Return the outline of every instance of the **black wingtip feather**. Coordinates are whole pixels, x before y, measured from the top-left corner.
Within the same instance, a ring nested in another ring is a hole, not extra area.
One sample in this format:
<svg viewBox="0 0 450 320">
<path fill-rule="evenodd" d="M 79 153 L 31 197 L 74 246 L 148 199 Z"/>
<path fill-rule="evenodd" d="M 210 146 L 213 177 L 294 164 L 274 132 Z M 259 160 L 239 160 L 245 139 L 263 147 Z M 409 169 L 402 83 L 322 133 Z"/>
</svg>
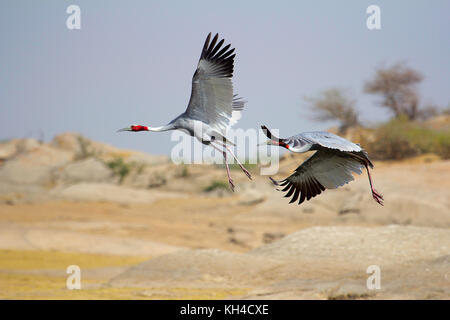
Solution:
<svg viewBox="0 0 450 320">
<path fill-rule="evenodd" d="M 272 182 L 276 183 L 276 186 L 284 186 L 283 190 L 276 189 L 280 191 L 287 193 L 283 196 L 288 198 L 292 196 L 290 203 L 296 202 L 298 198 L 298 205 L 302 204 L 303 202 L 308 201 L 313 198 L 322 193 L 326 189 L 315 177 L 311 176 L 306 178 L 302 181 L 294 183 L 289 177 L 285 179 L 280 181 L 276 181 L 271 178 Z"/>
<path fill-rule="evenodd" d="M 211 56 L 211 52 L 214 50 L 216 43 L 218 39 L 218 34 L 217 32 L 213 39 L 207 50 L 208 54 L 207 57 Z"/>
<path fill-rule="evenodd" d="M 301 195 L 306 197 L 306 200 L 310 200 L 312 196 L 313 193 L 311 184 L 310 183 L 309 179 L 307 179 L 303 185 L 302 193 L 303 194 Z"/>
<path fill-rule="evenodd" d="M 227 78 L 232 77 L 234 69 L 234 62 L 235 54 L 232 55 L 234 48 L 229 50 L 231 44 L 229 44 L 220 50 L 224 42 L 224 38 L 218 42 L 219 36 L 217 32 L 211 42 L 211 33 L 209 33 L 205 41 L 200 58 L 200 60 L 206 60 L 213 63 L 217 65 L 217 73 L 215 76 Z"/>
<path fill-rule="evenodd" d="M 302 204 L 305 200 L 305 194 L 303 191 L 299 200 L 298 205 Z M 307 201 L 309 200 L 308 198 Z"/>
<path fill-rule="evenodd" d="M 211 36 L 211 31 L 207 36 L 205 40 L 205 41 L 202 51 L 200 58 L 200 59 L 204 58 L 204 56 L 207 51 L 208 45 L 209 47 L 209 43 Z"/>
<path fill-rule="evenodd" d="M 279 183 L 280 186 L 284 186 L 288 184 L 290 182 L 288 181 L 284 180 L 280 182 Z"/>
<path fill-rule="evenodd" d="M 295 188 L 294 186 L 295 192 L 290 202 L 288 203 L 292 203 L 296 201 L 297 201 L 298 198 L 300 193 L 300 189 L 299 188 Z M 302 194 L 303 196 L 303 193 Z"/>
<path fill-rule="evenodd" d="M 295 186 L 291 184 L 292 185 L 288 185 L 288 187 L 287 187 L 281 191 L 285 191 L 287 188 L 291 188 L 289 190 L 284 197 L 285 197 L 289 198 L 294 192 L 295 190 L 296 192 L 296 188 Z"/>
<path fill-rule="evenodd" d="M 214 57 L 216 53 L 220 48 L 224 42 L 224 39 L 222 39 L 213 49 L 208 55 L 208 58 L 210 58 Z"/>
<path fill-rule="evenodd" d="M 226 57 L 225 55 L 224 57 L 224 53 L 226 53 L 229 48 L 230 48 L 231 44 L 226 45 L 223 49 L 222 47 L 222 50 L 215 55 L 214 58 L 218 59 Z M 232 50 L 234 51 L 234 47 Z M 227 55 L 228 57 L 228 54 Z"/>
</svg>

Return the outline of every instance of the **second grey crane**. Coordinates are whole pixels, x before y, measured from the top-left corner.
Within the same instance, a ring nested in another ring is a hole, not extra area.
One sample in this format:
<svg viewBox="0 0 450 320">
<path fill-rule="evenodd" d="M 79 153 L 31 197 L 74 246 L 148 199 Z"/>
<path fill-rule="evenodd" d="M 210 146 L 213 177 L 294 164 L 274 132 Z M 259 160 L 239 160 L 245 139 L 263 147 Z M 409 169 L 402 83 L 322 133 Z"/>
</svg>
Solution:
<svg viewBox="0 0 450 320">
<path fill-rule="evenodd" d="M 279 181 L 269 178 L 277 186 L 284 188 L 279 191 L 287 192 L 285 197 L 292 197 L 290 204 L 299 199 L 298 205 L 320 194 L 327 189 L 335 189 L 354 180 L 352 173 L 361 174 L 364 166 L 367 171 L 373 199 L 382 206 L 383 204 L 383 196 L 375 190 L 369 169 L 374 167 L 368 156 L 367 152 L 361 148 L 361 146 L 329 132 L 305 132 L 297 135 L 282 139 L 275 136 L 270 132 L 266 126 L 260 126 L 269 139 L 265 144 L 276 145 L 287 149 L 292 152 L 301 153 L 309 151 L 316 151 L 315 153 L 296 168 L 295 172 L 284 180 Z"/>
</svg>

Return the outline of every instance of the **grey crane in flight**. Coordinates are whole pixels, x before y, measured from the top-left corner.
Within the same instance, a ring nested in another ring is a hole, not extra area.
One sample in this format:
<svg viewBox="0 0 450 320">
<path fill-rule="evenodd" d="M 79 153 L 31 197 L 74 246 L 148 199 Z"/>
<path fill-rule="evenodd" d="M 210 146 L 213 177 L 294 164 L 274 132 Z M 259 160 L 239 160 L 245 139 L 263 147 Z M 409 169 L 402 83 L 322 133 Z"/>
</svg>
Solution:
<svg viewBox="0 0 450 320">
<path fill-rule="evenodd" d="M 327 189 L 335 189 L 354 180 L 352 173 L 361 174 L 364 167 L 366 168 L 373 199 L 382 206 L 383 204 L 383 196 L 375 190 L 370 173 L 369 169 L 374 167 L 368 156 L 367 152 L 361 148 L 361 146 L 329 132 L 306 132 L 286 138 L 278 138 L 271 133 L 266 126 L 260 126 L 269 139 L 267 142 L 259 145 L 274 145 L 286 148 L 292 152 L 301 153 L 309 151 L 316 151 L 315 153 L 296 168 L 295 172 L 284 180 L 278 181 L 270 178 L 275 185 L 284 188 L 280 191 L 286 192 L 285 197 L 293 197 L 289 203 L 293 203 L 299 199 L 298 205 L 320 194 Z"/>
<path fill-rule="evenodd" d="M 230 187 L 234 192 L 234 185 L 227 161 L 227 150 L 231 154 L 245 174 L 251 180 L 251 175 L 248 171 L 236 157 L 230 148 L 235 144 L 228 140 L 225 135 L 227 130 L 240 119 L 244 107 L 245 101 L 233 94 L 233 88 L 232 79 L 234 67 L 234 48 L 230 49 L 230 44 L 223 47 L 224 39 L 218 41 L 218 34 L 211 40 L 211 33 L 209 33 L 205 41 L 198 64 L 193 76 L 191 96 L 186 111 L 171 121 L 166 126 L 154 127 L 139 125 L 134 125 L 118 130 L 135 132 L 144 131 L 151 131 L 158 132 L 172 130 L 181 130 L 197 139 L 202 143 L 213 147 L 223 155 Z"/>
</svg>

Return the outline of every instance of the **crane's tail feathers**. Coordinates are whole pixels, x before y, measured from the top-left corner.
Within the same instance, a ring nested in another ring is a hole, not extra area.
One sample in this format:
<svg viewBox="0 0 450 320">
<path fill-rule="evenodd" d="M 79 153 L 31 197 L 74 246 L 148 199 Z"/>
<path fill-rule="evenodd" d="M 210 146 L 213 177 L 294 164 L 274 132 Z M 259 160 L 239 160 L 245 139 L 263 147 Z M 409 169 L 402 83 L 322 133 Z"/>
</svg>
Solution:
<svg viewBox="0 0 450 320">
<path fill-rule="evenodd" d="M 244 108 L 244 106 L 247 101 L 244 100 L 236 94 L 234 96 L 233 94 L 232 107 L 232 112 L 231 117 L 229 121 L 229 127 L 231 127 L 237 123 L 241 118 L 242 116 L 242 112 Z"/>
<path fill-rule="evenodd" d="M 265 125 L 262 125 L 261 128 L 267 137 L 272 140 L 279 141 L 280 141 L 280 138 L 277 137 L 273 135 Z"/>
<path fill-rule="evenodd" d="M 247 102 L 246 100 L 243 100 L 243 98 L 237 96 L 239 95 L 235 94 L 234 93 L 232 103 L 232 107 L 233 111 L 242 111 L 244 107 Z"/>
<path fill-rule="evenodd" d="M 230 120 L 229 121 L 229 127 L 231 127 L 235 125 L 242 117 L 242 111 L 240 110 L 233 110 L 231 116 Z"/>
</svg>

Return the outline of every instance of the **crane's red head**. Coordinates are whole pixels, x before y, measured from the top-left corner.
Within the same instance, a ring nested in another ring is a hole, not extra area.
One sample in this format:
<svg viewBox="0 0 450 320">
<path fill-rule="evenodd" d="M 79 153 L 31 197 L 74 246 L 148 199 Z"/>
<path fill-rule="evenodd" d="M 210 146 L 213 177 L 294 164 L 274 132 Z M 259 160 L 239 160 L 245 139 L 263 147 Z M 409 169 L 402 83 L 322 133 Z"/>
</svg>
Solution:
<svg viewBox="0 0 450 320">
<path fill-rule="evenodd" d="M 289 150 L 290 146 L 282 141 L 280 141 L 278 142 L 279 146 L 283 147 Z"/>
<path fill-rule="evenodd" d="M 124 129 L 120 129 L 116 132 L 127 131 L 137 132 L 140 131 L 149 131 L 148 127 L 147 126 L 137 125 L 131 125 L 130 127 L 122 128 Z"/>
</svg>

